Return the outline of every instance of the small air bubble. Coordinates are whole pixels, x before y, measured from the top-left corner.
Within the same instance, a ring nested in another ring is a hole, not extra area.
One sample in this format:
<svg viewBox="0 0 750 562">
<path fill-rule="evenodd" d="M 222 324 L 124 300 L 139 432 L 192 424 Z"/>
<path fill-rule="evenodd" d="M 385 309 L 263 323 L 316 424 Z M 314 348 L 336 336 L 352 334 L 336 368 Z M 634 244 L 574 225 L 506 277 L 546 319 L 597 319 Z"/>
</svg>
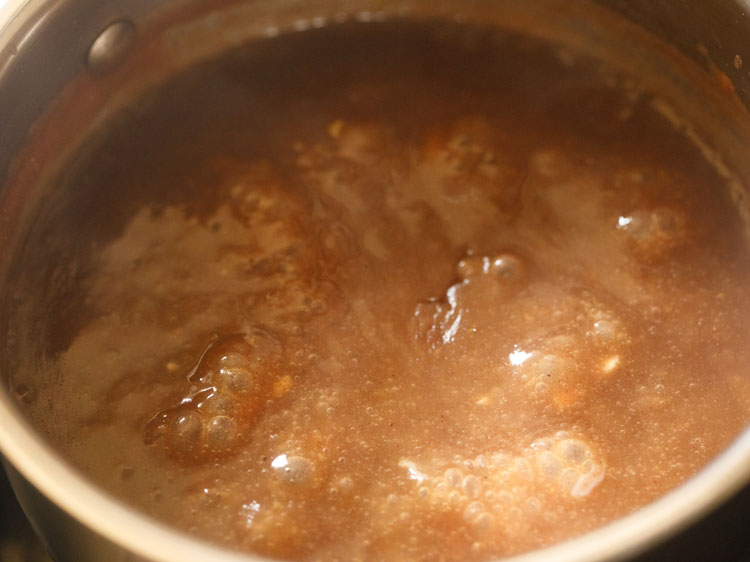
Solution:
<svg viewBox="0 0 750 562">
<path fill-rule="evenodd" d="M 217 386 L 223 390 L 231 394 L 245 394 L 251 391 L 253 387 L 253 376 L 251 372 L 242 367 L 223 367 L 214 375 L 214 380 Z"/>
<path fill-rule="evenodd" d="M 502 468 L 506 466 L 509 462 L 510 458 L 509 456 L 503 453 L 498 453 L 493 455 L 490 459 L 492 465 L 497 468 Z"/>
<path fill-rule="evenodd" d="M 456 487 L 460 484 L 463 477 L 463 473 L 458 469 L 454 468 L 450 468 L 445 471 L 444 476 L 445 480 L 452 486 Z"/>
<path fill-rule="evenodd" d="M 458 262 L 456 269 L 456 273 L 461 280 L 466 280 L 472 277 L 486 273 L 489 268 L 489 261 L 487 258 L 475 256 L 469 256 Z"/>
<path fill-rule="evenodd" d="M 354 483 L 352 478 L 348 477 L 343 477 L 339 480 L 338 485 L 338 489 L 344 493 L 348 493 L 352 491 L 354 487 Z"/>
<path fill-rule="evenodd" d="M 468 496 L 472 498 L 478 498 L 481 492 L 481 484 L 480 479 L 473 475 L 470 475 L 465 477 L 462 483 L 462 487 Z"/>
<path fill-rule="evenodd" d="M 480 515 L 485 512 L 485 508 L 484 504 L 478 501 L 474 501 L 467 506 L 464 511 L 463 517 L 466 522 L 471 523 Z"/>
<path fill-rule="evenodd" d="M 557 449 L 563 458 L 567 461 L 579 464 L 585 460 L 589 453 L 588 449 L 585 444 L 575 439 L 569 439 L 562 441 L 558 444 Z"/>
<path fill-rule="evenodd" d="M 559 459 L 552 453 L 548 451 L 543 451 L 538 459 L 539 470 L 544 477 L 552 480 L 558 477 L 562 469 L 562 466 Z"/>
<path fill-rule="evenodd" d="M 559 482 L 561 486 L 566 492 L 570 492 L 576 484 L 580 478 L 580 474 L 574 468 L 568 467 L 563 470 L 560 476 Z"/>
<path fill-rule="evenodd" d="M 478 532 L 483 534 L 489 532 L 492 528 L 494 524 L 494 517 L 490 513 L 484 512 L 476 517 L 472 525 L 474 529 Z"/>
<path fill-rule="evenodd" d="M 215 392 L 201 402 L 198 406 L 202 412 L 204 412 L 210 415 L 225 415 L 231 413 L 236 406 L 236 401 L 228 394 L 221 392 Z"/>
<path fill-rule="evenodd" d="M 541 509 L 541 502 L 535 497 L 531 497 L 526 500 L 525 505 L 526 510 L 533 513 L 538 513 Z"/>
<path fill-rule="evenodd" d="M 517 279 L 523 272 L 523 264 L 519 258 L 510 254 L 502 254 L 492 259 L 490 269 L 490 273 L 501 279 Z"/>
<path fill-rule="evenodd" d="M 191 410 L 187 410 L 176 415 L 172 420 L 170 427 L 170 444 L 179 452 L 190 452 L 196 450 L 201 443 L 203 436 L 203 423 L 199 414 Z"/>
<path fill-rule="evenodd" d="M 597 336 L 607 340 L 613 340 L 616 334 L 616 330 L 614 325 L 611 321 L 605 320 L 599 320 L 594 323 L 594 334 Z"/>
<path fill-rule="evenodd" d="M 280 455 L 273 460 L 272 467 L 276 469 L 276 473 L 283 481 L 297 484 L 306 483 L 311 479 L 314 467 L 312 462 L 305 458 L 300 456 L 292 456 Z"/>
<path fill-rule="evenodd" d="M 533 480 L 533 474 L 530 466 L 527 460 L 521 458 L 517 458 L 514 463 L 514 467 L 517 473 L 523 478 L 528 481 Z"/>
<path fill-rule="evenodd" d="M 504 491 L 500 491 L 497 495 L 497 498 L 498 502 L 505 504 L 510 504 L 513 500 L 513 496 L 509 491 L 503 490 Z"/>
<path fill-rule="evenodd" d="M 209 421 L 206 431 L 206 437 L 207 445 L 213 450 L 219 451 L 230 447 L 235 440 L 237 436 L 238 429 L 237 424 L 233 419 L 227 416 L 216 416 Z"/>
<path fill-rule="evenodd" d="M 531 444 L 531 449 L 542 451 L 551 449 L 553 443 L 551 439 L 547 438 L 542 438 Z"/>
<path fill-rule="evenodd" d="M 633 211 L 629 216 L 619 216 L 617 228 L 625 232 L 638 246 L 642 250 L 653 255 L 654 254 L 672 247 L 682 238 L 685 219 L 684 215 L 676 209 L 661 207 L 659 208 Z"/>
</svg>

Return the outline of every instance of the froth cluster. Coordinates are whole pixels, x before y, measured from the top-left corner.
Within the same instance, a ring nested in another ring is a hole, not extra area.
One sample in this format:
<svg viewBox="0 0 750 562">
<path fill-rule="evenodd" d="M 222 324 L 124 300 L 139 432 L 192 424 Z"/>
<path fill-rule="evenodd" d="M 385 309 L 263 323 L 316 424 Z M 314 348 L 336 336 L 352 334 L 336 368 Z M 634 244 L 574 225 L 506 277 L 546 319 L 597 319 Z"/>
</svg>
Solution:
<svg viewBox="0 0 750 562">
<path fill-rule="evenodd" d="M 250 335 L 234 336 L 213 342 L 204 353 L 187 378 L 190 390 L 177 406 L 164 409 L 155 415 L 144 431 L 144 442 L 149 445 L 160 441 L 169 453 L 178 457 L 197 460 L 231 452 L 241 438 L 248 433 L 264 404 L 263 399 L 278 386 L 278 380 L 286 380 L 283 376 L 279 379 L 276 357 L 278 353 L 278 342 L 263 332 L 256 332 Z"/>
<path fill-rule="evenodd" d="M 501 535 L 519 530 L 544 513 L 551 518 L 562 507 L 591 494 L 604 477 L 606 465 L 592 446 L 582 437 L 562 431 L 537 440 L 519 453 L 500 451 L 482 454 L 470 459 L 458 459 L 446 465 L 426 466 L 403 459 L 399 464 L 413 484 L 409 496 L 390 498 L 391 502 L 402 504 L 403 510 L 426 509 L 457 513 L 479 538 L 490 533 Z"/>
</svg>

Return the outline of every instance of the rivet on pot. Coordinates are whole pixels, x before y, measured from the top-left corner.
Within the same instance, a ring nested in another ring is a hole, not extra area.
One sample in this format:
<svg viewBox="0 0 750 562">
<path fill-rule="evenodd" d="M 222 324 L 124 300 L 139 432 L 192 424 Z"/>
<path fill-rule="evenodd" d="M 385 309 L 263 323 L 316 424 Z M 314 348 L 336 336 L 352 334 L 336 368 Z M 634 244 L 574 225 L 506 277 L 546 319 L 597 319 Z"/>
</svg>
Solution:
<svg viewBox="0 0 750 562">
<path fill-rule="evenodd" d="M 90 74 L 96 78 L 106 75 L 118 67 L 128 55 L 135 43 L 136 33 L 135 25 L 129 20 L 119 20 L 110 24 L 99 33 L 89 49 L 86 59 L 86 66 Z"/>
</svg>

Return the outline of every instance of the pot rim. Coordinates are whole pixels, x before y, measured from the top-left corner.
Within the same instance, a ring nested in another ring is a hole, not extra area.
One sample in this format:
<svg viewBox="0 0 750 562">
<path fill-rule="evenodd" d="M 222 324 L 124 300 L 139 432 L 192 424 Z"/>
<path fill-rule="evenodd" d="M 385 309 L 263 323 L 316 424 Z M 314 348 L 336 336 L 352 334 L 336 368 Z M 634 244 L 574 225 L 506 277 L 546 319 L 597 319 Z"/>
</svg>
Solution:
<svg viewBox="0 0 750 562">
<path fill-rule="evenodd" d="M 147 516 L 103 491 L 66 462 L 31 426 L 6 391 L 0 392 L 0 451 L 19 473 L 48 499 L 87 527 L 131 553 L 154 562 L 244 562 L 269 560 L 255 555 L 233 552 L 187 535 Z M 682 485 L 633 513 L 580 536 L 552 546 L 502 560 L 506 562 L 600 562 L 624 559 L 645 549 L 681 529 L 726 499 L 750 481 L 750 428 L 748 428 L 714 460 Z M 0 0 L 0 43 L 26 24 L 25 15 L 37 13 L 46 0 Z M 739 7 L 750 7 L 748 0 L 735 0 Z"/>
</svg>

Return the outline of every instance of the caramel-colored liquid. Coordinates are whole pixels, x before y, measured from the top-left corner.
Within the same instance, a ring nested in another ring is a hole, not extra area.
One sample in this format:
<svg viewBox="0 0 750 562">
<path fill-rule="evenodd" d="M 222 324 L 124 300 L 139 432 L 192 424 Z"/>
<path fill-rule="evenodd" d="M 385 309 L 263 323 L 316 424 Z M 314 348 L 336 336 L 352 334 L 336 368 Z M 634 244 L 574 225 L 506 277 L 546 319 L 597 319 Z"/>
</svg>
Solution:
<svg viewBox="0 0 750 562">
<path fill-rule="evenodd" d="M 577 535 L 632 511 L 680 484 L 721 450 L 750 420 L 748 259 L 742 226 L 719 177 L 693 146 L 652 111 L 651 98 L 594 63 L 517 36 L 453 24 L 392 22 L 344 25 L 261 41 L 180 76 L 124 114 L 59 183 L 79 196 L 66 215 L 84 250 L 67 301 L 53 305 L 46 370 L 56 374 L 44 398 L 25 395 L 26 407 L 72 462 L 102 486 L 160 520 L 216 543 L 269 556 L 301 560 L 482 560 L 526 551 Z"/>
</svg>

